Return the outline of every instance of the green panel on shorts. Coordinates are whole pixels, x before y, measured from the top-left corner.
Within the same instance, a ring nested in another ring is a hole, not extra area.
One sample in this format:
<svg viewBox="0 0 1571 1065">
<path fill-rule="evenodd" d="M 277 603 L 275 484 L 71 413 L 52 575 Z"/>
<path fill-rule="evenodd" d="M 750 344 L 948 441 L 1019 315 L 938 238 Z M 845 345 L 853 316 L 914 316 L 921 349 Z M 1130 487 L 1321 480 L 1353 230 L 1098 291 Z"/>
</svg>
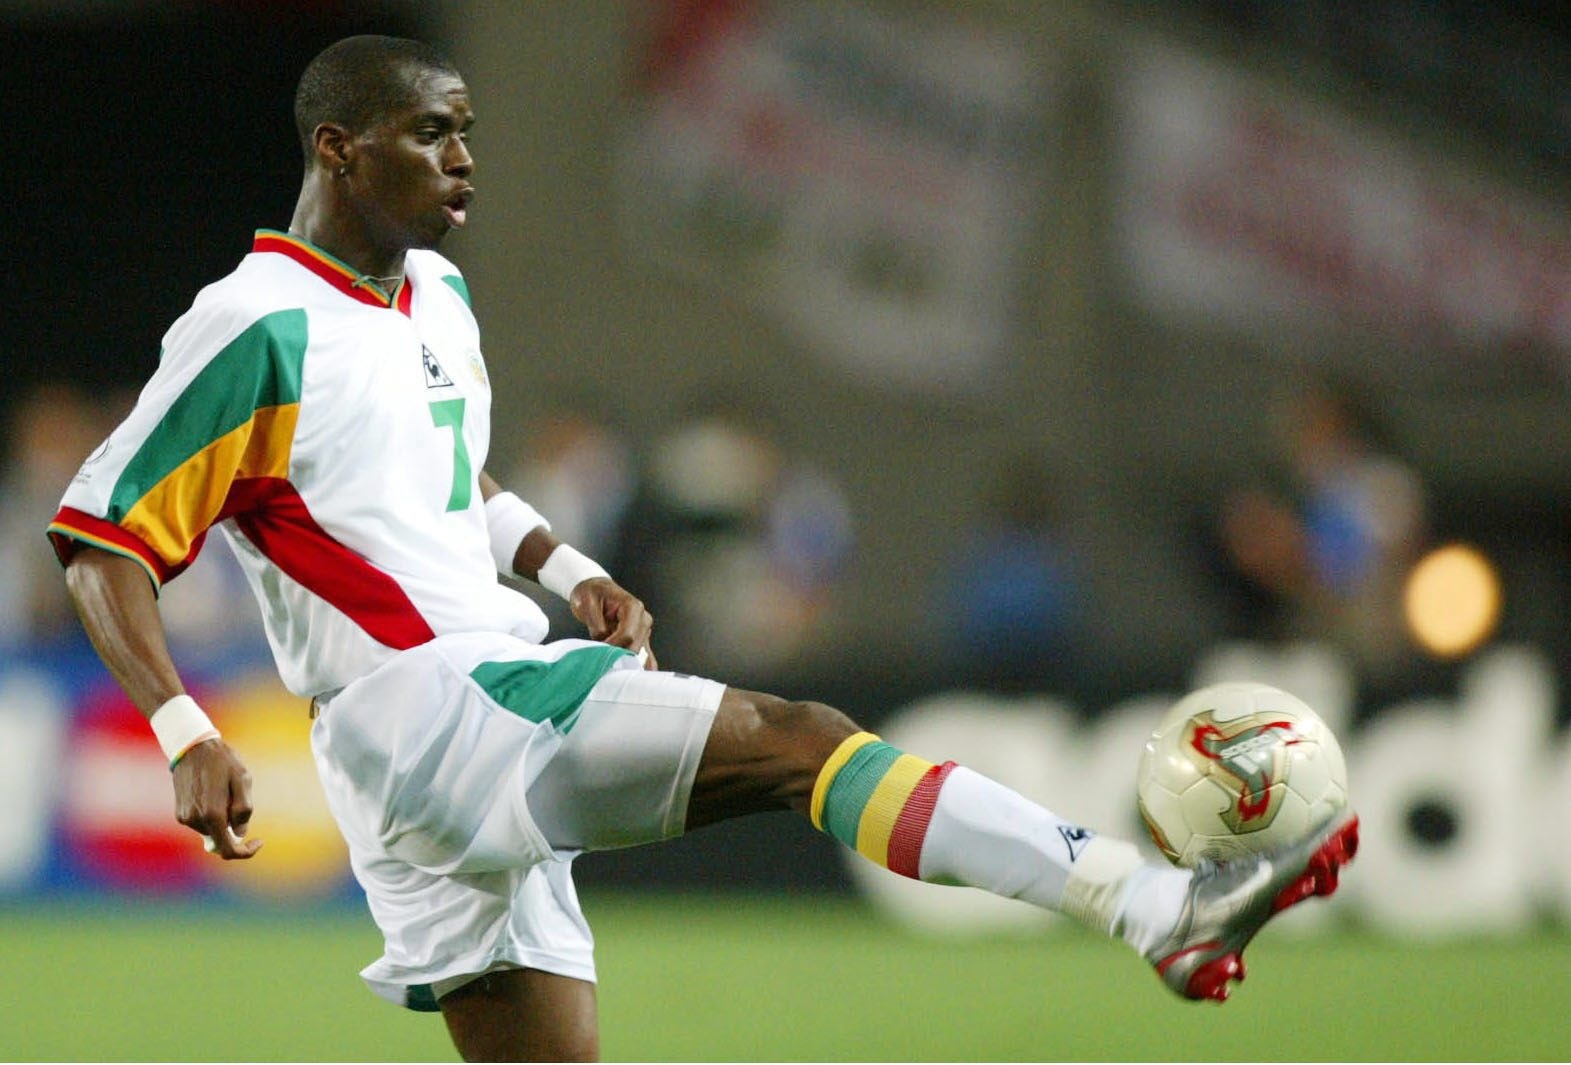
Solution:
<svg viewBox="0 0 1571 1065">
<path fill-rule="evenodd" d="M 594 685 L 622 658 L 630 654 L 628 650 L 608 645 L 574 649 L 555 661 L 528 660 L 501 662 L 481 662 L 469 675 L 496 703 L 524 719 L 539 723 L 551 722 L 560 732 L 569 732 L 577 720 L 584 700 Z"/>
<path fill-rule="evenodd" d="M 407 986 L 405 1006 L 411 1010 L 421 1012 L 439 1012 L 440 1008 L 431 984 L 416 984 Z"/>
</svg>

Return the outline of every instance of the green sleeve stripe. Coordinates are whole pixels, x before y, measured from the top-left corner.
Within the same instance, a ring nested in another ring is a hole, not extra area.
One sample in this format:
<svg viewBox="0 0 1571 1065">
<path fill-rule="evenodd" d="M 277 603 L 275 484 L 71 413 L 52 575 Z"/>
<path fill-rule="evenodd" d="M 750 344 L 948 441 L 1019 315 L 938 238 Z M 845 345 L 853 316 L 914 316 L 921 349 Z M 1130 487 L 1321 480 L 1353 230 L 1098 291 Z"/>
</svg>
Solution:
<svg viewBox="0 0 1571 1065">
<path fill-rule="evenodd" d="M 117 524 L 142 497 L 193 456 L 224 435 L 247 423 L 259 409 L 300 402 L 302 369 L 307 341 L 306 311 L 297 308 L 261 317 L 221 350 L 185 388 L 124 468 L 111 494 L 106 519 Z"/>
<path fill-rule="evenodd" d="M 578 719 L 583 701 L 596 683 L 622 658 L 630 654 L 626 649 L 604 645 L 571 650 L 555 661 L 530 660 L 480 663 L 469 675 L 491 698 L 505 709 L 527 720 L 538 723 L 550 723 L 563 733 L 569 732 Z"/>
<path fill-rule="evenodd" d="M 463 300 L 467 306 L 472 307 L 472 299 L 465 279 L 459 275 L 444 275 L 441 280 L 449 285 Z"/>
<path fill-rule="evenodd" d="M 834 778 L 825 797 L 823 815 L 825 831 L 849 847 L 856 848 L 858 828 L 864 810 L 880 783 L 901 755 L 899 750 L 880 740 L 860 747 Z"/>
</svg>

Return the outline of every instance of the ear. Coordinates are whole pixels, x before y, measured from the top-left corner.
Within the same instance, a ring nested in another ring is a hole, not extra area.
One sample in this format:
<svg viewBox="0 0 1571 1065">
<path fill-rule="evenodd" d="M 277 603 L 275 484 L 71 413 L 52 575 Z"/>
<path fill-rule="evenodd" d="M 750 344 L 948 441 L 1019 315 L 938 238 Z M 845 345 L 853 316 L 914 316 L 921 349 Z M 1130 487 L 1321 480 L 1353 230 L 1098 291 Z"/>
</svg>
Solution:
<svg viewBox="0 0 1571 1065">
<path fill-rule="evenodd" d="M 349 163 L 352 152 L 352 139 L 343 127 L 334 123 L 321 123 L 312 131 L 317 165 L 329 173 L 336 173 Z"/>
</svg>

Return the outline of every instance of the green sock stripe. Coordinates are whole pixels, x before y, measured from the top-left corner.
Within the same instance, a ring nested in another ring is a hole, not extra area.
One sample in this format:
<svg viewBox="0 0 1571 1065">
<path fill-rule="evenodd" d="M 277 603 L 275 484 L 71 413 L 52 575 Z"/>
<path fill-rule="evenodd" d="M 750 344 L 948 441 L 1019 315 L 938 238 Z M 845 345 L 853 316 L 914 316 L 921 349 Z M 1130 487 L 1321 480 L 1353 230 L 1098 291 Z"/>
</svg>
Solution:
<svg viewBox="0 0 1571 1065">
<path fill-rule="evenodd" d="M 858 827 L 864 810 L 879 784 L 902 752 L 878 740 L 858 749 L 834 778 L 825 796 L 823 815 L 825 831 L 848 847 L 856 848 Z"/>
</svg>

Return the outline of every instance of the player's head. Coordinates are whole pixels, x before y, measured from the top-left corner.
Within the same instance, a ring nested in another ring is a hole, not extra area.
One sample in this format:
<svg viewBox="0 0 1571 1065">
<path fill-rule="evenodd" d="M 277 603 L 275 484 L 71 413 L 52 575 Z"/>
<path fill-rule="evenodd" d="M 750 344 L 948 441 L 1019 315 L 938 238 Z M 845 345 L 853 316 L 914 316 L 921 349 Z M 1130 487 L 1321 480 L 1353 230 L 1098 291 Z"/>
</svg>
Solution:
<svg viewBox="0 0 1571 1065">
<path fill-rule="evenodd" d="M 295 124 L 308 169 L 318 163 L 315 140 L 317 128 L 325 123 L 340 126 L 353 135 L 360 133 L 413 98 L 417 81 L 434 74 L 462 80 L 454 65 L 432 47 L 415 40 L 376 35 L 346 37 L 320 52 L 305 69 L 298 84 L 294 106 Z"/>
<path fill-rule="evenodd" d="M 316 183 L 338 214 L 383 247 L 432 247 L 454 226 L 463 224 L 473 163 L 465 142 L 473 117 L 466 86 L 455 67 L 435 49 L 418 41 L 366 34 L 342 39 L 319 54 L 302 73 L 295 99 L 295 120 L 305 157 L 308 184 Z"/>
</svg>

